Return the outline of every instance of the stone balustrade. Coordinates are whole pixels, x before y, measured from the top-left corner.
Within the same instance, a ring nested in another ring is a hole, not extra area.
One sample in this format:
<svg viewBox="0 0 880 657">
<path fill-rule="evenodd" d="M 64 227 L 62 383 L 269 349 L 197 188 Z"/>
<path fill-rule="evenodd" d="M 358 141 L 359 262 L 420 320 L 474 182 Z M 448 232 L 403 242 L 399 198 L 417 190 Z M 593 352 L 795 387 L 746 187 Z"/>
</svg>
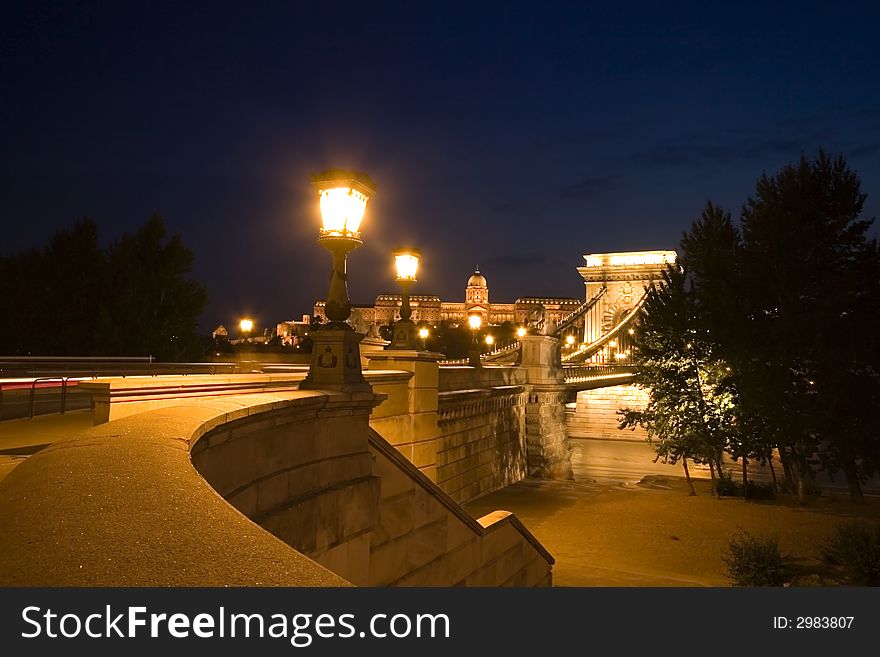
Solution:
<svg viewBox="0 0 880 657">
<path fill-rule="evenodd" d="M 370 413 L 386 396 L 363 393 L 349 395 L 319 391 L 278 391 L 179 400 L 178 404 L 108 421 L 33 455 L 0 483 L 0 585 L 53 586 L 336 586 L 347 585 L 550 585 L 553 559 L 516 518 L 500 511 L 476 521 L 368 425 Z M 403 377 L 399 373 L 387 376 L 386 385 L 396 386 Z"/>
</svg>

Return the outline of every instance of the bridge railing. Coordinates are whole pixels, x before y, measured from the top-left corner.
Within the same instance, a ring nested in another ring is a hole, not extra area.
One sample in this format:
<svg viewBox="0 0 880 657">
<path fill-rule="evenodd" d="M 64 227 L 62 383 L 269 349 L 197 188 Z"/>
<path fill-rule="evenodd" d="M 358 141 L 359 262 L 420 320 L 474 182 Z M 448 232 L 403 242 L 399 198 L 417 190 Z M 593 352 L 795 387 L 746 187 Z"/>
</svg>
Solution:
<svg viewBox="0 0 880 657">
<path fill-rule="evenodd" d="M 158 362 L 151 356 L 139 357 L 35 357 L 0 356 L 0 378 L 23 377 L 68 377 L 129 376 L 140 375 L 234 373 L 240 365 L 233 362 L 199 362 L 195 363 L 171 362 Z"/>
<path fill-rule="evenodd" d="M 634 375 L 636 370 L 635 366 L 627 365 L 615 365 L 611 364 L 605 365 L 578 364 L 576 365 L 567 365 L 563 366 L 565 383 L 572 384 L 605 381 L 619 379 L 627 379 Z"/>
<path fill-rule="evenodd" d="M 563 355 L 563 361 L 569 363 L 582 362 L 590 359 L 601 349 L 612 340 L 616 338 L 624 328 L 628 328 L 631 323 L 641 310 L 647 297 L 647 289 L 634 306 L 616 325 L 596 339 L 589 343 L 582 345 L 576 350 L 569 354 Z"/>
<path fill-rule="evenodd" d="M 607 291 L 607 287 L 603 285 L 591 298 L 583 303 L 573 311 L 561 319 L 554 330 L 553 335 L 557 337 L 566 330 L 583 315 L 594 307 Z"/>
</svg>

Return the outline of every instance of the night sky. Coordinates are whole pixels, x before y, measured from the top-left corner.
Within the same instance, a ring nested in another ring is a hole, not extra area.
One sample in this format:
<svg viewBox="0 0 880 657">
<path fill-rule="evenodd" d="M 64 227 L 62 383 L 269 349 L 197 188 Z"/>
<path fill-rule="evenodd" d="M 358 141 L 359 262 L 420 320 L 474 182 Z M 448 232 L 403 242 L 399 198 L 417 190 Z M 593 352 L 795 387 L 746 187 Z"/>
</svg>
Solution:
<svg viewBox="0 0 880 657">
<path fill-rule="evenodd" d="M 457 3 L 314 2 L 256 3 L 64 3 L 29 2 L 0 15 L 0 254 L 42 245 L 54 232 L 85 215 L 97 221 L 104 243 L 138 227 L 156 211 L 196 254 L 194 276 L 206 284 L 210 301 L 201 326 L 205 332 L 248 313 L 263 326 L 311 312 L 312 302 L 326 294 L 330 255 L 315 243 L 320 218 L 308 174 L 333 166 L 367 171 L 379 186 L 362 225 L 364 245 L 349 257 L 350 294 L 355 303 L 371 303 L 379 292 L 394 291 L 390 251 L 403 243 L 423 250 L 423 269 L 414 293 L 433 293 L 448 301 L 462 301 L 467 278 L 477 263 L 489 281 L 491 300 L 509 302 L 524 295 L 583 295 L 578 267 L 584 253 L 673 247 L 709 198 L 737 213 L 759 177 L 820 148 L 843 154 L 862 177 L 867 216 L 880 215 L 880 10 L 877 3 L 645 3 Z"/>
</svg>

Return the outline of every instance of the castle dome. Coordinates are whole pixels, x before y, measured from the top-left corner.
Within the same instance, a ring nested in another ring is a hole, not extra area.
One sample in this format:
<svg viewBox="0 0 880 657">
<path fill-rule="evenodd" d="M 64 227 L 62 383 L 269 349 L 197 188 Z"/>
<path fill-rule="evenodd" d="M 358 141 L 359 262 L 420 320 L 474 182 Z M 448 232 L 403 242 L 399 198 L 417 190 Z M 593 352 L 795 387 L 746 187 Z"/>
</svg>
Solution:
<svg viewBox="0 0 880 657">
<path fill-rule="evenodd" d="M 477 268 L 472 276 L 468 280 L 467 287 L 487 287 L 487 281 L 485 277 L 481 274 L 478 268 Z"/>
</svg>

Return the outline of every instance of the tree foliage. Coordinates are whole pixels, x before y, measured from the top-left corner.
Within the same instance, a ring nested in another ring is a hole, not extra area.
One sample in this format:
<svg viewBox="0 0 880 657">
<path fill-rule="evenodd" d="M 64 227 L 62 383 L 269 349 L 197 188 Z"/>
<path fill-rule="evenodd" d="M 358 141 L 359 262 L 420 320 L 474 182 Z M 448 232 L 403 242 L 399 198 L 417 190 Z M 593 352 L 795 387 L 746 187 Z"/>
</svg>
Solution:
<svg viewBox="0 0 880 657">
<path fill-rule="evenodd" d="M 714 357 L 714 345 L 708 340 L 698 320 L 694 303 L 695 296 L 689 285 L 686 270 L 676 265 L 670 265 L 664 273 L 662 281 L 648 290 L 640 319 L 635 328 L 633 337 L 636 353 L 636 383 L 649 391 L 649 400 L 644 410 L 626 409 L 621 410 L 620 428 L 643 426 L 654 444 L 657 457 L 671 463 L 682 462 L 692 495 L 694 491 L 687 468 L 687 459 L 709 464 L 713 474 L 720 471 L 721 454 L 731 440 L 734 398 L 727 384 L 727 368 Z"/>
<path fill-rule="evenodd" d="M 833 158 L 820 151 L 815 160 L 804 158 L 771 176 L 764 174 L 757 181 L 755 194 L 745 202 L 738 227 L 727 212 L 710 203 L 682 240 L 682 292 L 671 291 L 656 299 L 668 305 L 667 314 L 684 303 L 675 298 L 682 295 L 690 308 L 691 325 L 669 324 L 683 335 L 690 330 L 700 337 L 693 343 L 707 355 L 707 363 L 720 364 L 731 373 L 718 379 L 715 392 L 726 389 L 730 403 L 723 448 L 735 458 L 766 460 L 778 452 L 788 480 L 792 480 L 803 500 L 816 466 L 845 475 L 853 500 L 862 500 L 860 482 L 880 470 L 880 435 L 873 410 L 880 404 L 880 346 L 875 336 L 880 328 L 880 254 L 876 241 L 867 236 L 871 221 L 861 218 L 865 198 L 857 174 L 848 168 L 843 157 Z M 638 344 L 637 359 L 642 362 L 651 352 L 651 344 Z M 669 288 L 675 279 L 663 282 Z M 652 321 L 647 313 L 642 323 Z"/>
<path fill-rule="evenodd" d="M 182 360 L 202 357 L 204 346 L 197 336 L 198 318 L 208 301 L 204 287 L 188 277 L 194 257 L 177 235 L 167 236 L 162 218 L 153 215 L 137 233 L 124 235 L 105 249 L 99 248 L 97 227 L 91 219 L 83 219 L 52 237 L 45 248 L 0 258 L 0 311 L 5 320 L 0 326 L 0 342 L 6 351 L 16 355 L 104 355 L 153 356 L 160 360 Z"/>
</svg>

